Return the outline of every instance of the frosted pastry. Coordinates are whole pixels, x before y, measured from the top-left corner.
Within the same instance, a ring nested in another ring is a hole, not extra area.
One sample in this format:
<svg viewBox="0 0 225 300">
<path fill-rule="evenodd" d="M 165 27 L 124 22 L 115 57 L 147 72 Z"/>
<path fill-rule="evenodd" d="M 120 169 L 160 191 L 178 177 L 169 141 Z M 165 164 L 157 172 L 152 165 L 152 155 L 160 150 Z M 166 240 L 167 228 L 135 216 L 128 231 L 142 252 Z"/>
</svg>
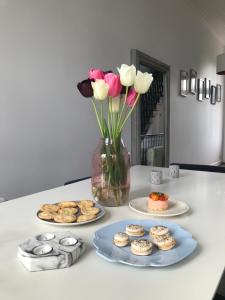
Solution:
<svg viewBox="0 0 225 300">
<path fill-rule="evenodd" d="M 168 227 L 160 225 L 156 225 L 158 226 L 151 227 L 149 233 L 152 238 L 158 237 L 159 236 L 163 236 L 169 233 L 169 231 Z"/>
<path fill-rule="evenodd" d="M 116 246 L 121 247 L 127 246 L 129 243 L 129 237 L 126 233 L 122 232 L 119 232 L 115 234 L 114 237 L 113 241 Z"/>
<path fill-rule="evenodd" d="M 126 228 L 126 233 L 130 236 L 143 236 L 145 233 L 143 226 L 131 224 L 129 225 L 127 225 Z"/>
<path fill-rule="evenodd" d="M 176 244 L 176 240 L 171 236 L 169 235 L 165 236 L 165 235 L 161 237 L 155 237 L 153 241 L 156 246 L 161 250 L 165 250 L 164 251 L 172 249 Z"/>
<path fill-rule="evenodd" d="M 146 256 L 151 254 L 152 252 L 153 245 L 150 241 L 145 239 L 140 239 L 142 240 L 133 240 L 131 243 L 131 252 L 136 255 L 142 256 Z"/>
</svg>

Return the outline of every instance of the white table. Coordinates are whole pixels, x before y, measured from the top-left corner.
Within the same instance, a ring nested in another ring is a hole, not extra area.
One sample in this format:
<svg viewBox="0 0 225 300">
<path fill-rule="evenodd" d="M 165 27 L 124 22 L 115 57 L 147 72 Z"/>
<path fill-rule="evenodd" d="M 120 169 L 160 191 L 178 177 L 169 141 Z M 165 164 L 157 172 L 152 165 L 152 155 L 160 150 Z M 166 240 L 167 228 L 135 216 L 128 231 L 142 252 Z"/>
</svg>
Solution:
<svg viewBox="0 0 225 300">
<path fill-rule="evenodd" d="M 169 219 L 176 222 L 192 233 L 199 243 L 198 248 L 191 257 L 176 265 L 164 268 L 134 268 L 126 265 L 110 263 L 97 256 L 92 245 L 92 238 L 95 231 L 101 227 L 113 222 L 129 218 L 146 219 L 147 217 L 135 213 L 126 206 L 115 208 L 106 208 L 107 212 L 105 218 L 89 225 L 69 227 L 72 232 L 85 239 L 88 244 L 88 248 L 86 252 L 78 262 L 70 268 L 58 270 L 29 273 L 16 258 L 17 245 L 29 237 L 42 232 L 64 230 L 62 227 L 55 227 L 41 223 L 35 217 L 36 211 L 41 204 L 47 202 L 52 203 L 64 200 L 91 198 L 90 187 L 90 180 L 85 181 L 20 198 L 0 204 L 0 300 L 14 299 L 23 300 L 47 299 L 54 300 L 62 299 L 97 300 L 105 299 L 109 300 L 166 299 L 189 300 L 199 299 L 207 300 L 212 298 L 222 274 L 225 263 L 225 174 L 187 171 L 182 171 L 179 179 L 170 180 L 167 175 L 168 170 L 164 169 L 165 179 L 163 184 L 154 188 L 149 184 L 150 168 L 137 166 L 132 168 L 132 181 L 131 198 L 146 195 L 153 189 L 166 192 L 170 195 L 189 204 L 192 209 L 190 213 L 182 216 Z"/>
</svg>

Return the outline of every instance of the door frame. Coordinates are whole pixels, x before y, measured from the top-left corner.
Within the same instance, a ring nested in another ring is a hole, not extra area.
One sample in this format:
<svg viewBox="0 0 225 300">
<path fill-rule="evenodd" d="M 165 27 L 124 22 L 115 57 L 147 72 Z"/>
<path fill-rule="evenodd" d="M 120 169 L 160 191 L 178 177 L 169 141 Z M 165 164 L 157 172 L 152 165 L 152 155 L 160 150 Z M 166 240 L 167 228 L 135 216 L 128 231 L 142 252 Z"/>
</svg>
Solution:
<svg viewBox="0 0 225 300">
<path fill-rule="evenodd" d="M 165 167 L 169 167 L 169 148 L 170 142 L 169 144 L 170 124 L 170 66 L 136 49 L 131 49 L 130 54 L 131 64 L 134 64 L 137 70 L 139 70 L 141 64 L 146 65 L 154 69 L 163 73 L 163 82 L 165 102 L 164 108 L 165 110 L 165 153 Z M 141 126 L 140 113 L 140 101 L 131 117 L 131 161 L 132 165 L 141 165 L 141 145 L 140 130 Z"/>
</svg>

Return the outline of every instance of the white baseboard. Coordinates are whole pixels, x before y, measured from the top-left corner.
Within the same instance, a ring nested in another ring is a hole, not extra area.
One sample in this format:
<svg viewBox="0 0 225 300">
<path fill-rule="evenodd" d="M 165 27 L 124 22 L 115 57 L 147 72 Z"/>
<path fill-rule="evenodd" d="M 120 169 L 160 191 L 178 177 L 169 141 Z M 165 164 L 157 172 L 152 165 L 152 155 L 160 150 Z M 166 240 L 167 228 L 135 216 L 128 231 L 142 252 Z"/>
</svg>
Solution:
<svg viewBox="0 0 225 300">
<path fill-rule="evenodd" d="M 218 166 L 222 164 L 224 162 L 221 160 L 218 161 L 211 164 L 210 165 L 214 166 Z"/>
</svg>

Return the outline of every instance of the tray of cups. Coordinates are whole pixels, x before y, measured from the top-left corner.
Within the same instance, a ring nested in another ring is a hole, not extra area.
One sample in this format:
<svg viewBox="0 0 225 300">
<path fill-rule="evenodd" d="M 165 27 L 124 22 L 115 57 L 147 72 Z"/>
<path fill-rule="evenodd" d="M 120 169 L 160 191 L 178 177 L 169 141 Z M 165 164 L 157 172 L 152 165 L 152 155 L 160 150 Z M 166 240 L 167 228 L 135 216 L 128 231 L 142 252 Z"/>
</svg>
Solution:
<svg viewBox="0 0 225 300">
<path fill-rule="evenodd" d="M 93 244 L 96 249 L 96 253 L 101 257 L 110 262 L 114 262 L 121 263 L 137 267 L 163 267 L 175 264 L 181 261 L 193 253 L 198 244 L 189 232 L 185 230 L 176 223 L 167 221 L 147 220 L 125 220 L 104 227 L 96 231 L 93 241 Z"/>
<path fill-rule="evenodd" d="M 30 238 L 18 246 L 17 255 L 18 258 L 26 268 L 29 271 L 39 271 L 65 268 L 69 267 L 75 263 L 83 253 L 85 249 L 84 243 L 81 239 L 76 237 L 73 233 L 69 232 L 46 232 L 48 233 L 43 233 Z"/>
<path fill-rule="evenodd" d="M 79 201 L 65 201 L 52 204 L 43 204 L 40 208 L 37 213 L 37 218 L 41 221 L 45 223 L 54 225 L 63 226 L 80 225 L 89 223 L 97 220 L 103 217 L 105 213 L 105 211 L 103 207 L 92 200 L 81 200 Z"/>
</svg>

